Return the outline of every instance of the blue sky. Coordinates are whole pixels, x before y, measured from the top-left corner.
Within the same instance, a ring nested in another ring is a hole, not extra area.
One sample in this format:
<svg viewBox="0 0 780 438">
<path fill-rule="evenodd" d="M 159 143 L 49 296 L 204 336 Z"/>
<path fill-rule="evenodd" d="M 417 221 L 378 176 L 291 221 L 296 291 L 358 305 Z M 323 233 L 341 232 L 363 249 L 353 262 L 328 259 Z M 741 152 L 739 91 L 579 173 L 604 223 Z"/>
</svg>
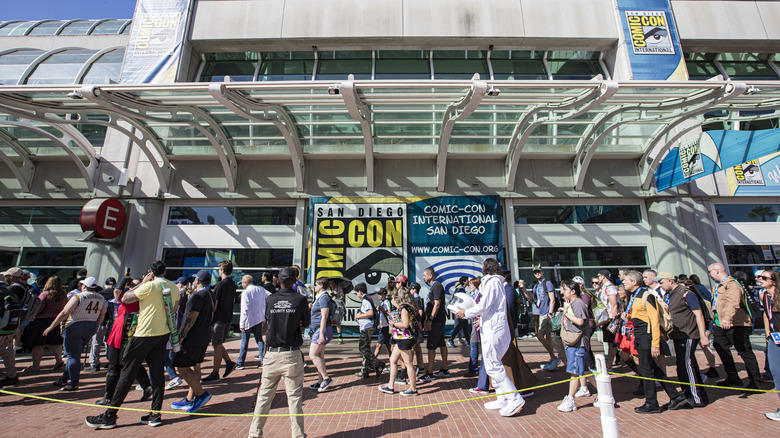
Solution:
<svg viewBox="0 0 780 438">
<path fill-rule="evenodd" d="M 3 5 L 0 11 L 0 21 L 17 20 L 25 20 L 91 18 L 132 18 L 137 0 L 12 0 L 2 0 Z"/>
</svg>

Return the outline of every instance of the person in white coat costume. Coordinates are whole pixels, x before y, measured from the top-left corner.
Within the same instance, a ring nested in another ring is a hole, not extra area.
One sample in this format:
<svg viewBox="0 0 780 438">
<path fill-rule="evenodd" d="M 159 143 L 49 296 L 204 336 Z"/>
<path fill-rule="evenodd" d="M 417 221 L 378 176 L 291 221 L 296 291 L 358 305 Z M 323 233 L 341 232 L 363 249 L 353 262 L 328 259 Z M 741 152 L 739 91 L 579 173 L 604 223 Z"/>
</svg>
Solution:
<svg viewBox="0 0 780 438">
<path fill-rule="evenodd" d="M 521 410 L 525 402 L 506 372 L 501 360 L 509 347 L 512 335 L 507 318 L 506 300 L 500 266 L 496 259 L 488 258 L 483 264 L 483 278 L 475 301 L 476 305 L 465 310 L 460 306 L 455 314 L 460 318 L 481 318 L 479 326 L 482 349 L 483 365 L 499 395 L 496 400 L 485 403 L 485 408 L 499 410 L 501 415 L 507 417 L 513 416 Z"/>
</svg>

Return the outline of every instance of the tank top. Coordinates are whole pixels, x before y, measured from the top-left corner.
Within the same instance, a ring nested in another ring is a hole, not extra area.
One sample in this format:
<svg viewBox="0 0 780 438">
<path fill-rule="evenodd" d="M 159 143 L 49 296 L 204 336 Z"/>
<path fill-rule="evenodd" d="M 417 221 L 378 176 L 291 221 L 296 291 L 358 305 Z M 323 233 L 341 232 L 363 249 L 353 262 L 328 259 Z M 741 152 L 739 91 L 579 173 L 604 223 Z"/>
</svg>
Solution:
<svg viewBox="0 0 780 438">
<path fill-rule="evenodd" d="M 65 322 L 65 328 L 77 322 L 88 321 L 97 321 L 102 307 L 105 306 L 105 298 L 98 293 L 86 291 L 88 292 L 80 292 L 74 295 L 79 301 L 77 306 Z"/>
</svg>

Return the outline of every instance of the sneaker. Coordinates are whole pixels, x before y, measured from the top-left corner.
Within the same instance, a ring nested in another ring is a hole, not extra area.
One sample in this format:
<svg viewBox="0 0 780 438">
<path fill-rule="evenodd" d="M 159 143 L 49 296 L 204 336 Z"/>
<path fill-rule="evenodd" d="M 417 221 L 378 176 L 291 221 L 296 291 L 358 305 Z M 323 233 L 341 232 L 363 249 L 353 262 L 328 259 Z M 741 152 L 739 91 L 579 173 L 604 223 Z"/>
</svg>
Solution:
<svg viewBox="0 0 780 438">
<path fill-rule="evenodd" d="M 452 348 L 456 348 L 456 346 L 453 342 L 448 340 L 447 343 L 448 346 Z"/>
<path fill-rule="evenodd" d="M 241 370 L 245 369 L 245 365 L 242 363 L 236 363 L 235 368 L 237 370 Z"/>
<path fill-rule="evenodd" d="M 379 377 L 382 373 L 385 368 L 385 364 L 380 362 L 378 366 L 375 367 L 376 377 Z"/>
<path fill-rule="evenodd" d="M 518 397 L 517 400 L 512 401 L 507 404 L 504 408 L 499 411 L 500 415 L 506 417 L 511 417 L 515 415 L 520 412 L 525 403 L 523 399 Z"/>
<path fill-rule="evenodd" d="M 148 415 L 142 416 L 140 420 L 141 424 L 147 425 L 152 427 L 156 427 L 162 425 L 161 415 L 158 413 L 149 413 Z"/>
<path fill-rule="evenodd" d="M 259 355 L 253 357 L 255 358 L 253 359 L 260 360 L 263 358 Z"/>
<path fill-rule="evenodd" d="M 68 384 L 60 388 L 60 391 L 70 392 L 79 390 L 79 386 L 77 385 Z"/>
<path fill-rule="evenodd" d="M 177 410 L 186 410 L 190 408 L 191 407 L 194 400 L 187 400 L 186 395 L 182 400 L 178 401 L 175 401 L 171 403 L 171 408 Z"/>
<path fill-rule="evenodd" d="M 0 386 L 11 386 L 15 385 L 19 382 L 19 378 L 20 377 L 16 376 L 12 378 L 7 376 L 2 379 L 0 379 Z"/>
<path fill-rule="evenodd" d="M 149 400 L 152 396 L 153 391 L 151 386 L 148 387 L 143 389 L 143 394 L 140 400 L 141 401 L 143 402 Z"/>
<path fill-rule="evenodd" d="M 710 378 L 717 378 L 720 376 L 715 368 L 710 368 L 704 373 Z"/>
<path fill-rule="evenodd" d="M 599 408 L 600 408 L 600 403 L 597 395 L 595 400 L 593 402 L 593 406 Z"/>
<path fill-rule="evenodd" d="M 591 394 L 587 386 L 584 386 L 579 388 L 579 390 L 575 393 L 574 397 L 589 397 Z"/>
<path fill-rule="evenodd" d="M 220 381 L 220 379 L 219 375 L 212 372 L 207 376 L 201 379 L 201 383 L 216 383 Z"/>
<path fill-rule="evenodd" d="M 558 410 L 562 412 L 569 412 L 576 411 L 577 407 L 575 403 L 573 398 L 567 395 L 564 398 L 560 405 L 558 406 Z"/>
<path fill-rule="evenodd" d="M 90 416 L 86 417 L 85 422 L 88 426 L 97 429 L 111 429 L 116 427 L 116 416 L 109 416 L 105 413 L 97 416 Z"/>
<path fill-rule="evenodd" d="M 308 385 L 308 388 L 314 390 L 319 390 L 320 386 L 320 383 L 316 382 L 315 382 Z"/>
<path fill-rule="evenodd" d="M 136 384 L 135 390 L 142 390 L 144 389 L 142 385 L 138 384 L 137 386 Z"/>
<path fill-rule="evenodd" d="M 40 372 L 40 367 L 38 366 L 33 366 L 35 365 L 24 368 L 22 371 L 23 374 L 28 374 Z"/>
<path fill-rule="evenodd" d="M 319 384 L 318 392 L 325 392 L 329 386 L 333 383 L 333 378 L 329 378 L 324 380 Z"/>
<path fill-rule="evenodd" d="M 449 370 L 445 369 L 441 369 L 433 374 L 433 376 L 438 378 L 445 377 L 449 377 L 450 375 Z"/>
<path fill-rule="evenodd" d="M 110 399 L 104 397 L 99 400 L 98 400 L 94 403 L 95 405 L 104 406 L 109 404 L 110 403 Z"/>
<path fill-rule="evenodd" d="M 728 378 L 726 379 L 718 382 L 716 386 L 735 387 L 742 387 L 743 383 L 741 379 L 737 378 Z"/>
<path fill-rule="evenodd" d="M 488 402 L 487 401 L 484 405 L 485 409 L 492 410 L 500 410 L 506 407 L 508 404 L 506 400 L 502 398 L 499 398 L 499 399 Z"/>
<path fill-rule="evenodd" d="M 384 373 L 389 373 L 390 371 L 390 367 L 388 366 L 386 366 L 383 370 Z"/>
<path fill-rule="evenodd" d="M 422 368 L 416 368 L 416 374 L 418 375 L 422 375 L 426 374 L 426 370 Z"/>
<path fill-rule="evenodd" d="M 555 358 L 550 361 L 543 369 L 547 371 L 556 371 L 556 370 L 561 363 L 560 359 Z"/>
<path fill-rule="evenodd" d="M 417 379 L 417 383 L 419 384 L 426 383 L 430 383 L 433 379 L 433 377 L 429 374 L 425 373 L 427 374 L 425 374 Z"/>
<path fill-rule="evenodd" d="M 362 371 L 355 374 L 358 377 L 365 378 L 369 378 L 370 376 L 371 375 L 367 372 L 362 372 Z"/>
<path fill-rule="evenodd" d="M 476 387 L 468 390 L 471 393 L 479 395 L 485 395 L 489 393 L 489 392 L 490 391 L 481 389 L 481 388 Z"/>
<path fill-rule="evenodd" d="M 763 372 L 759 378 L 759 379 L 761 382 L 766 383 L 773 382 L 774 380 L 771 374 L 770 374 L 766 372 L 764 374 Z"/>
<path fill-rule="evenodd" d="M 67 385 L 67 381 L 60 380 L 56 380 L 58 381 L 53 382 L 53 385 L 59 387 L 63 387 Z M 3 384 L 1 383 L 0 383 L 1 386 Z"/>
<path fill-rule="evenodd" d="M 172 389 L 179 386 L 183 383 L 183 380 L 179 377 L 177 376 L 172 379 L 166 384 L 165 389 L 168 390 Z"/>
<path fill-rule="evenodd" d="M 776 412 L 764 413 L 765 417 L 771 420 L 780 422 L 780 408 L 775 411 Z"/>
<path fill-rule="evenodd" d="M 396 384 L 404 385 L 408 383 L 407 382 L 404 378 L 400 377 L 397 377 L 394 382 Z"/>
<path fill-rule="evenodd" d="M 191 406 L 187 409 L 187 413 L 194 413 L 198 411 L 202 407 L 212 398 L 212 395 L 205 390 L 201 396 L 196 396 L 193 401 Z"/>
<path fill-rule="evenodd" d="M 343 345 L 344 343 L 343 339 L 338 339 L 338 343 L 339 345 Z"/>
<path fill-rule="evenodd" d="M 462 345 L 469 345 L 469 343 L 464 339 L 460 339 L 459 342 Z"/>
<path fill-rule="evenodd" d="M 403 396 L 415 396 L 419 395 L 418 391 L 412 389 L 411 387 L 400 393 Z"/>
<path fill-rule="evenodd" d="M 532 390 L 527 390 L 525 391 L 521 391 L 520 394 L 523 398 L 526 398 L 531 397 L 535 395 L 535 392 Z"/>
<path fill-rule="evenodd" d="M 235 368 L 237 363 L 230 361 L 228 362 L 227 362 L 225 367 L 225 371 L 222 377 L 227 378 L 232 372 Z"/>
<path fill-rule="evenodd" d="M 394 394 L 394 388 L 385 385 L 380 387 L 379 386 L 379 391 L 385 393 L 390 394 Z"/>
</svg>

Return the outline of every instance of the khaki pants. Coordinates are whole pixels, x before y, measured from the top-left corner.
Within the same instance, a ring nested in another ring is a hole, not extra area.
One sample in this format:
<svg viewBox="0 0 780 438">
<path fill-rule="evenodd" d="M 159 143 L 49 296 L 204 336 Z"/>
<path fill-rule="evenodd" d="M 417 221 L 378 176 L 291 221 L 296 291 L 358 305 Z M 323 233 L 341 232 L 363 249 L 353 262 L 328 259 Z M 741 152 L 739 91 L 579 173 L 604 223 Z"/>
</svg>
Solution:
<svg viewBox="0 0 780 438">
<path fill-rule="evenodd" d="M 295 350 L 288 352 L 280 352 L 268 351 L 264 356 L 262 378 L 254 412 L 255 416 L 268 414 L 280 380 L 284 379 L 290 415 L 302 414 L 304 364 L 300 350 Z M 304 416 L 291 416 L 292 438 L 304 438 Z M 249 437 L 262 437 L 262 429 L 268 417 L 253 417 L 249 432 Z"/>
<path fill-rule="evenodd" d="M 0 337 L 0 355 L 4 364 L 6 375 L 7 377 L 12 378 L 16 377 L 15 355 L 15 351 L 13 343 L 14 335 L 5 335 Z"/>
</svg>

